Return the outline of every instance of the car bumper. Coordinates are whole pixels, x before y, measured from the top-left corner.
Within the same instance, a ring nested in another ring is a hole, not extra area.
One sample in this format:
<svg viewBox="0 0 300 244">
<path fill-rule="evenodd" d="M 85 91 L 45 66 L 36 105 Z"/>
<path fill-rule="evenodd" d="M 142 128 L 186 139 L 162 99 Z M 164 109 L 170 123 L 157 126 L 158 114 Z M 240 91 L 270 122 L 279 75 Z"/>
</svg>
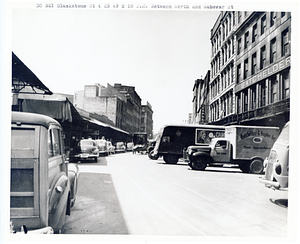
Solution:
<svg viewBox="0 0 300 244">
<path fill-rule="evenodd" d="M 53 228 L 49 226 L 50 227 L 45 227 L 40 229 L 32 230 L 30 230 L 26 232 L 23 230 L 16 232 L 11 232 L 14 234 L 54 234 L 54 232 Z"/>
<path fill-rule="evenodd" d="M 82 160 L 86 159 L 89 159 L 97 157 L 97 155 L 85 154 L 78 154 L 74 156 L 74 158 L 79 159 L 84 159 Z"/>
<path fill-rule="evenodd" d="M 267 180 L 261 177 L 259 180 L 260 183 L 265 184 L 266 187 L 276 190 L 288 191 L 288 188 L 283 188 L 281 187 L 279 182 L 278 182 Z"/>
</svg>

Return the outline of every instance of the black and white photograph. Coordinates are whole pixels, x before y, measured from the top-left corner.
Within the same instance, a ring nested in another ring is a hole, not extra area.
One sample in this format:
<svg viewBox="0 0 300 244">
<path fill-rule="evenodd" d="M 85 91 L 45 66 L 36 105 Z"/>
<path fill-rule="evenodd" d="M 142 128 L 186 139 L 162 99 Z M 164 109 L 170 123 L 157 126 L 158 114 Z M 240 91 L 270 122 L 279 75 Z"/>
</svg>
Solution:
<svg viewBox="0 0 300 244">
<path fill-rule="evenodd" d="M 1 171 L 1 243 L 29 243 L 33 241 L 58 242 L 185 242 L 299 242 L 299 203 L 297 142 L 291 143 L 299 134 L 298 96 L 299 92 L 299 2 L 258 2 L 148 1 L 103 1 L 89 2 L 63 1 L 15 2 L 6 0 L 1 5 L 1 93 L 2 135 L 1 148 L 3 157 Z"/>
</svg>

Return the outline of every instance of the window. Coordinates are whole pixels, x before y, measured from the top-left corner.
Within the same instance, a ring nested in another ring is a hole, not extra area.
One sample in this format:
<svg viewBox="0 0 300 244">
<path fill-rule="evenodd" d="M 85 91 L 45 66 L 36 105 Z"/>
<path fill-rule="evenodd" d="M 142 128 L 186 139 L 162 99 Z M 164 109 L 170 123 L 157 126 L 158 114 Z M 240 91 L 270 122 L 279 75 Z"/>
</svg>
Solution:
<svg viewBox="0 0 300 244">
<path fill-rule="evenodd" d="M 240 63 L 237 67 L 237 82 L 238 84 L 241 80 L 241 65 Z"/>
<path fill-rule="evenodd" d="M 241 23 L 242 16 L 242 12 L 240 11 L 238 11 L 238 23 Z"/>
<path fill-rule="evenodd" d="M 248 60 L 247 58 L 244 62 L 244 79 L 245 79 L 249 76 L 248 67 Z"/>
<path fill-rule="evenodd" d="M 257 39 L 257 24 L 255 24 L 254 26 L 253 24 L 252 31 L 252 42 L 255 42 Z"/>
<path fill-rule="evenodd" d="M 163 144 L 164 143 L 168 143 L 171 142 L 171 137 L 169 136 L 163 136 L 162 139 Z"/>
<path fill-rule="evenodd" d="M 264 15 L 261 19 L 261 35 L 265 33 L 266 29 L 266 15 Z"/>
<path fill-rule="evenodd" d="M 231 42 L 229 42 L 228 45 L 228 58 L 232 57 L 231 56 Z"/>
<path fill-rule="evenodd" d="M 222 49 L 222 65 L 224 65 L 224 60 L 225 56 L 224 49 Z"/>
<path fill-rule="evenodd" d="M 248 111 L 248 90 L 245 90 L 244 95 L 244 107 L 243 111 L 246 112 Z"/>
<path fill-rule="evenodd" d="M 257 73 L 257 56 L 255 52 L 252 56 L 252 70 L 251 74 L 253 75 Z"/>
<path fill-rule="evenodd" d="M 253 111 L 256 107 L 256 85 L 255 85 L 250 88 L 251 98 L 251 103 L 250 107 Z"/>
<path fill-rule="evenodd" d="M 238 41 L 238 49 L 237 54 L 240 54 L 241 52 L 241 44 L 242 46 L 241 37 Z"/>
<path fill-rule="evenodd" d="M 249 31 L 245 33 L 244 47 L 245 49 L 248 48 L 249 40 Z"/>
<path fill-rule="evenodd" d="M 263 69 L 266 65 L 266 48 L 264 45 L 261 49 L 261 53 L 260 68 Z"/>
<path fill-rule="evenodd" d="M 282 75 L 283 87 L 283 99 L 289 98 L 290 96 L 290 84 L 289 75 L 289 71 L 285 71 L 285 73 L 284 71 Z"/>
<path fill-rule="evenodd" d="M 261 97 L 260 106 L 262 107 L 266 105 L 266 83 L 265 85 L 266 81 L 264 81 L 266 80 L 262 81 L 260 85 L 261 85 Z"/>
<path fill-rule="evenodd" d="M 270 102 L 273 103 L 277 102 L 279 97 L 277 96 L 279 96 L 278 91 L 278 79 L 277 81 L 276 76 L 272 76 L 274 77 L 271 77 L 271 95 Z"/>
<path fill-rule="evenodd" d="M 282 19 L 285 15 L 285 12 L 281 12 L 281 17 Z"/>
<path fill-rule="evenodd" d="M 237 96 L 237 113 L 241 113 L 242 112 L 241 109 L 241 93 L 238 93 Z"/>
<path fill-rule="evenodd" d="M 218 141 L 215 146 L 216 148 L 220 148 L 225 149 L 227 148 L 227 141 Z"/>
<path fill-rule="evenodd" d="M 289 30 L 287 29 L 283 31 L 282 34 L 282 56 L 284 56 L 290 53 L 290 49 L 289 34 Z"/>
<path fill-rule="evenodd" d="M 270 25 L 271 27 L 275 24 L 276 14 L 275 12 L 271 12 L 270 15 Z"/>
<path fill-rule="evenodd" d="M 270 63 L 274 63 L 272 62 L 276 61 L 276 38 L 275 38 L 271 40 L 270 49 Z"/>
</svg>

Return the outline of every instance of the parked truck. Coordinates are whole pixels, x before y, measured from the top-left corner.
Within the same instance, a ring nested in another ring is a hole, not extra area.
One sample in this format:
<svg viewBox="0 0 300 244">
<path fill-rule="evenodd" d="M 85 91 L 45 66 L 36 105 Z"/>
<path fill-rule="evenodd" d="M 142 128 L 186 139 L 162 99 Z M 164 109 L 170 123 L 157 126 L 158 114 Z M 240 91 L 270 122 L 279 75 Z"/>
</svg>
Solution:
<svg viewBox="0 0 300 244">
<path fill-rule="evenodd" d="M 185 125 L 167 125 L 161 128 L 160 132 L 158 133 L 154 149 L 152 155 L 150 155 L 154 158 L 162 157 L 166 164 L 175 164 L 178 162 L 179 158 L 183 158 L 183 153 L 189 146 L 194 145 L 208 145 L 212 138 L 224 138 L 225 134 L 225 126 L 207 125 L 194 125 L 189 124 Z"/>
<path fill-rule="evenodd" d="M 280 130 L 278 127 L 252 126 L 243 126 L 234 125 L 225 127 L 225 138 L 213 138 L 208 145 L 196 145 L 188 147 L 185 153 L 185 158 L 191 168 L 195 170 L 204 170 L 209 165 L 217 165 L 222 166 L 225 164 L 234 164 L 238 165 L 242 172 L 248 173 L 249 172 L 258 174 L 262 173 L 264 168 L 263 163 L 265 158 L 268 156 L 271 149 L 279 134 Z"/>
</svg>

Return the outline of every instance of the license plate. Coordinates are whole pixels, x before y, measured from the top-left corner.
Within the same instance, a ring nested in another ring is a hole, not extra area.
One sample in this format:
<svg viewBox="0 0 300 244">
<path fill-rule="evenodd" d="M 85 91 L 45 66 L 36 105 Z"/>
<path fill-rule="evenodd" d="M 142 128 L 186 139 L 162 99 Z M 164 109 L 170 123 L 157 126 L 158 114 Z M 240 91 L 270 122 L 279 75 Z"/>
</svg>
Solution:
<svg viewBox="0 0 300 244">
<path fill-rule="evenodd" d="M 88 154 L 83 154 L 82 153 L 81 158 L 88 158 Z"/>
</svg>

